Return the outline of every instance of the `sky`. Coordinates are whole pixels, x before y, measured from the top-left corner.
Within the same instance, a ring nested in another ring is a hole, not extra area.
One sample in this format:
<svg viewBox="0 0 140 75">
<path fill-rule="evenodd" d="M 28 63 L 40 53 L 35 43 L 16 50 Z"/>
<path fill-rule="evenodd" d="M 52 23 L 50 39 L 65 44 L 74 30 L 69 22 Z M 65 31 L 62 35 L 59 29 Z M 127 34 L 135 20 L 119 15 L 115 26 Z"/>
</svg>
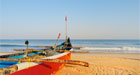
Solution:
<svg viewBox="0 0 140 75">
<path fill-rule="evenodd" d="M 140 4 L 139 0 L 0 0 L 0 39 L 56 39 L 59 33 L 61 33 L 61 39 L 65 39 L 65 16 L 69 17 L 68 18 L 68 36 L 72 38 L 73 39 L 140 39 L 140 27 L 139 16 L 140 18 L 139 11 L 140 7 L 139 4 Z"/>
</svg>

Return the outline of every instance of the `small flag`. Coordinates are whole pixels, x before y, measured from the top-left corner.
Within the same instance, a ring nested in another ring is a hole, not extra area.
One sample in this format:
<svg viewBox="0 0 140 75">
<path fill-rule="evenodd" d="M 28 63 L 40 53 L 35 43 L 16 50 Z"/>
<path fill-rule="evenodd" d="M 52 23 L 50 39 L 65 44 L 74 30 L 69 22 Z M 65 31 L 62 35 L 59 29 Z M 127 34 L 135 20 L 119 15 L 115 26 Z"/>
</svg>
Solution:
<svg viewBox="0 0 140 75">
<path fill-rule="evenodd" d="M 60 32 L 58 38 L 60 38 L 61 33 Z"/>
<path fill-rule="evenodd" d="M 67 21 L 67 16 L 65 16 L 65 21 Z"/>
</svg>

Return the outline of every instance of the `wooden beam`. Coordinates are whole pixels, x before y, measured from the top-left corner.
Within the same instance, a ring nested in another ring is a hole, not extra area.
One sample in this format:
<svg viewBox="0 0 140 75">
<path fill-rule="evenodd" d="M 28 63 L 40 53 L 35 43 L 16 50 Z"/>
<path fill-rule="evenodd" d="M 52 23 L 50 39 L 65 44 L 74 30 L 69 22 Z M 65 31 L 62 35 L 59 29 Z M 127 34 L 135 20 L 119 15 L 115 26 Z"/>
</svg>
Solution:
<svg viewBox="0 0 140 75">
<path fill-rule="evenodd" d="M 86 62 L 73 60 L 69 60 L 57 59 L 29 59 L 31 60 L 25 59 L 10 59 L 4 58 L 0 58 L 0 61 L 15 61 L 28 62 L 42 62 L 43 63 L 44 62 L 57 63 L 72 64 L 75 65 L 79 65 L 87 67 L 90 65 Z"/>
<path fill-rule="evenodd" d="M 64 47 L 67 48 L 74 48 L 79 49 L 84 47 Z M 54 47 L 52 46 L 37 46 L 40 47 Z M 55 46 L 58 47 L 60 46 Z"/>
<path fill-rule="evenodd" d="M 69 52 L 76 53 L 89 53 L 89 51 L 71 51 Z M 38 50 L 30 49 L 31 50 L 27 50 L 30 52 L 35 51 L 48 51 L 46 50 Z M 26 51 L 25 49 L 14 49 L 14 51 Z M 64 52 L 66 50 L 57 50 L 55 51 L 60 51 Z"/>
</svg>

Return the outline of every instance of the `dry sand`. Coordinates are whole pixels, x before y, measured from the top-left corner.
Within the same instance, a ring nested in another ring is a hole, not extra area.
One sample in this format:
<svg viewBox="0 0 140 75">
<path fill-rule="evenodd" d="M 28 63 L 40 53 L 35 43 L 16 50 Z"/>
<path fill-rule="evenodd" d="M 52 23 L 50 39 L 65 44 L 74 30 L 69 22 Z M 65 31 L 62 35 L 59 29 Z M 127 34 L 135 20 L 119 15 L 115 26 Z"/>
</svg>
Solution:
<svg viewBox="0 0 140 75">
<path fill-rule="evenodd" d="M 72 60 L 79 60 L 88 62 L 91 65 L 88 67 L 86 67 L 74 65 L 67 65 L 55 74 L 58 75 L 140 75 L 140 54 L 136 53 L 138 54 L 127 53 L 123 54 L 125 53 L 94 53 L 78 54 L 74 54 L 73 52 L 72 56 Z"/>
</svg>

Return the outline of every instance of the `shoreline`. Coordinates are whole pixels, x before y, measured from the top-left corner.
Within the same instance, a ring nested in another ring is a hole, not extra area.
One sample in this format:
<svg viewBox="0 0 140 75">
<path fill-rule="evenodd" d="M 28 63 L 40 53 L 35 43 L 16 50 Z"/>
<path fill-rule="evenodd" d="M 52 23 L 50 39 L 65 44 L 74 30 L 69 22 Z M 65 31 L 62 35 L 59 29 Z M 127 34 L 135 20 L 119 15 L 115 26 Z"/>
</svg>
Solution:
<svg viewBox="0 0 140 75">
<path fill-rule="evenodd" d="M 77 55 L 81 56 L 79 55 L 90 56 L 100 56 L 113 57 L 123 58 L 132 59 L 140 60 L 140 53 L 120 53 L 106 52 L 90 52 L 88 53 L 72 53 L 72 55 Z"/>
</svg>

